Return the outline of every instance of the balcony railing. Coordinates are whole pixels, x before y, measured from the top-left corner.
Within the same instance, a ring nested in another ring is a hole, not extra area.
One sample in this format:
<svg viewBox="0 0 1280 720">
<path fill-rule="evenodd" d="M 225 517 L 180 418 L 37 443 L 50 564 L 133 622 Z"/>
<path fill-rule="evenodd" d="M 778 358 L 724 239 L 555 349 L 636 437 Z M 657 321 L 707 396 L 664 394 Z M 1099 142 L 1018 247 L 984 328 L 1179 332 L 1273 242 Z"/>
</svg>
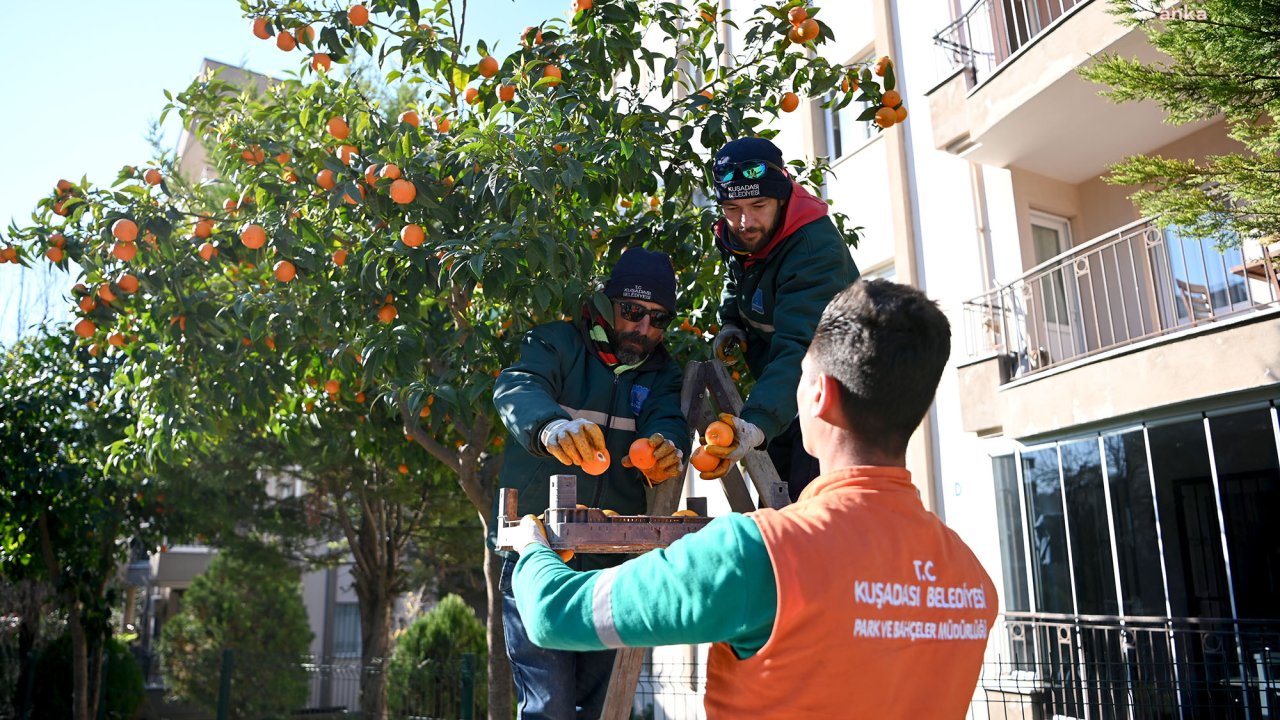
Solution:
<svg viewBox="0 0 1280 720">
<path fill-rule="evenodd" d="M 959 68 L 969 68 L 973 74 L 972 83 L 976 84 L 985 80 L 1000 66 L 1049 29 L 1075 7 L 1084 5 L 1091 0 L 978 0 L 970 9 L 934 36 L 934 42 L 941 49 L 949 72 Z"/>
<path fill-rule="evenodd" d="M 1171 718 L 1268 718 L 1280 715 L 1280 621 L 1114 617 L 1091 617 L 1006 613 L 993 629 L 988 652 L 989 661 L 984 664 L 970 718 Z"/>
<path fill-rule="evenodd" d="M 1184 237 L 1174 228 L 1161 230 L 1149 220 L 1141 220 L 1076 247 L 1037 266 L 1010 283 L 964 303 L 965 344 L 971 359 L 995 353 L 1008 358 L 1007 381 L 1138 341 L 1280 305 L 1280 243 L 1266 245 L 1251 240 L 1221 251 L 1210 243 Z"/>
</svg>

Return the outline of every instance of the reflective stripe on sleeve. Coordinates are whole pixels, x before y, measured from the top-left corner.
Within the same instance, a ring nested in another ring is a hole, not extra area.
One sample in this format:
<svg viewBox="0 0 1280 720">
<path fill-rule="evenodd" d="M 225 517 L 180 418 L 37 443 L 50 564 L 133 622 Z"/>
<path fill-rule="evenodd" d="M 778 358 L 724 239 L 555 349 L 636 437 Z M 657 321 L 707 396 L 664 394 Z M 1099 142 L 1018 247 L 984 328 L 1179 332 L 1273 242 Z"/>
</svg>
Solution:
<svg viewBox="0 0 1280 720">
<path fill-rule="evenodd" d="M 774 325 L 756 321 L 748 317 L 744 316 L 743 319 L 754 328 L 762 332 L 770 333 L 774 333 L 776 330 Z"/>
<path fill-rule="evenodd" d="M 602 644 L 610 648 L 616 648 L 625 646 L 621 640 L 614 622 L 612 610 L 612 586 L 619 567 L 615 566 L 601 571 L 597 576 L 592 595 L 592 615 L 593 623 L 597 636 Z"/>
</svg>

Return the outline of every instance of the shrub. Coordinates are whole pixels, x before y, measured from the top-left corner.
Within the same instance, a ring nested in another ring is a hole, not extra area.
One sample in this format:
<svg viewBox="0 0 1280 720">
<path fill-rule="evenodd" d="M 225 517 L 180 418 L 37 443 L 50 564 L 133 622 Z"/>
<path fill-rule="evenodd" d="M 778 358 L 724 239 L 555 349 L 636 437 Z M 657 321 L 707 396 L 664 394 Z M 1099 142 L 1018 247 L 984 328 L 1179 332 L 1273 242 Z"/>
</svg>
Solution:
<svg viewBox="0 0 1280 720">
<path fill-rule="evenodd" d="M 37 660 L 32 688 L 32 708 L 31 720 L 61 720 L 72 717 L 73 671 L 71 656 L 71 639 L 69 634 L 63 634 L 43 650 Z M 104 662 L 106 666 L 105 707 L 99 716 L 113 720 L 128 720 L 134 717 L 145 701 L 144 678 L 139 664 L 126 645 L 113 637 L 104 642 Z"/>
<path fill-rule="evenodd" d="M 184 596 L 182 610 L 163 627 L 159 645 L 167 686 L 174 696 L 216 711 L 223 649 L 234 651 L 230 710 L 233 717 L 261 718 L 284 714 L 302 707 L 308 692 L 308 677 L 301 664 L 312 637 L 308 624 L 297 571 L 280 562 L 252 562 L 224 551 L 214 558 L 206 572 L 195 579 Z"/>
<path fill-rule="evenodd" d="M 482 701 L 487 695 L 482 673 L 486 665 L 486 638 L 484 625 L 458 595 L 450 594 L 408 628 L 398 640 L 388 666 L 388 702 L 393 715 L 399 716 L 409 714 L 433 717 L 457 716 L 461 695 L 463 654 L 470 653 L 476 656 L 473 669 L 476 674 L 474 697 Z M 479 716 L 483 716 L 485 711 L 481 706 Z"/>
</svg>

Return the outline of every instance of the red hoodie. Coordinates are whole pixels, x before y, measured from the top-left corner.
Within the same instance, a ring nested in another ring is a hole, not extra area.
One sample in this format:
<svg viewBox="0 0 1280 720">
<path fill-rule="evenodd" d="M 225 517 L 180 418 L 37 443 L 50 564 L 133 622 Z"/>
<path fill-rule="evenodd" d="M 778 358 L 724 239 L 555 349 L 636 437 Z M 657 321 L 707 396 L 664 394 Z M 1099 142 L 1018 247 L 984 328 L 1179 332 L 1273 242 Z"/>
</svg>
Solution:
<svg viewBox="0 0 1280 720">
<path fill-rule="evenodd" d="M 828 214 L 829 208 L 825 201 L 809 192 L 795 181 L 791 180 L 792 194 L 786 205 L 785 218 L 773 236 L 762 248 L 745 256 L 742 260 L 744 269 L 765 260 L 771 255 L 774 249 L 798 229 Z M 722 217 L 714 226 L 714 233 L 720 246 L 730 252 L 742 255 L 729 241 L 727 223 Z"/>
</svg>

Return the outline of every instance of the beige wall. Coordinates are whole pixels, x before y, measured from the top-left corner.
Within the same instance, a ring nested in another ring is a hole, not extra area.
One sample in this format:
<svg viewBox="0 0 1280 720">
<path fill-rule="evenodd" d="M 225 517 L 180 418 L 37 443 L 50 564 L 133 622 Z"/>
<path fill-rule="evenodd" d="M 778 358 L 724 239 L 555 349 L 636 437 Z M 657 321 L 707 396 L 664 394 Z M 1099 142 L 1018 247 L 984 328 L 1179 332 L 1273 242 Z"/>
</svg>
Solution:
<svg viewBox="0 0 1280 720">
<path fill-rule="evenodd" d="M 975 363 L 960 368 L 962 393 L 967 430 L 974 432 L 997 430 L 1009 438 L 1027 439 L 1051 433 L 1061 435 L 1081 426 L 1121 422 L 1220 397 L 1249 392 L 1273 395 L 1280 392 L 1280 309 L 1254 314 L 1237 323 L 1223 322 L 1092 359 L 996 388 L 989 384 L 998 377 L 991 362 Z"/>
</svg>

